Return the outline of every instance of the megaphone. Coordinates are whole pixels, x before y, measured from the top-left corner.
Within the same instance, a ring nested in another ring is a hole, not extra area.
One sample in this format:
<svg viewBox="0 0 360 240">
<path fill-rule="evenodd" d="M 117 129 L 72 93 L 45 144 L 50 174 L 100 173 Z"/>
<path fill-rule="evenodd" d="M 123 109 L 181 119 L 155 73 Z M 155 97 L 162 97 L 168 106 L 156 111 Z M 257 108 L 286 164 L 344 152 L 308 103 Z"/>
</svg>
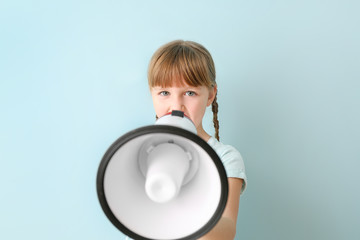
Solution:
<svg viewBox="0 0 360 240">
<path fill-rule="evenodd" d="M 122 232 L 133 239 L 148 240 L 184 240 L 197 239 L 211 230 L 219 220 L 225 208 L 228 195 L 228 185 L 226 172 L 220 159 L 212 147 L 196 134 L 196 129 L 191 120 L 180 111 L 175 111 L 160 118 L 152 125 L 138 128 L 118 138 L 106 151 L 100 163 L 97 174 L 97 192 L 100 204 L 105 214 L 112 224 Z"/>
</svg>

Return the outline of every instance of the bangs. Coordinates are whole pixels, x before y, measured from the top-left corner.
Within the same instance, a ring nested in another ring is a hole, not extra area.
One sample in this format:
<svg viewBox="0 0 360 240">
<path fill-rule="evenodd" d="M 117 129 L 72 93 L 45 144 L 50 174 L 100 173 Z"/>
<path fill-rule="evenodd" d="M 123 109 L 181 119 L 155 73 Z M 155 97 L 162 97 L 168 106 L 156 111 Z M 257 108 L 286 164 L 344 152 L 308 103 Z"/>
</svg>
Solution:
<svg viewBox="0 0 360 240">
<path fill-rule="evenodd" d="M 187 85 L 196 87 L 202 85 L 209 86 L 213 85 L 209 64 L 208 60 L 204 54 L 196 49 L 178 43 L 172 46 L 165 45 L 156 52 L 150 62 L 149 67 L 148 76 L 149 86 L 152 87 L 158 86 L 163 87 L 182 86 Z"/>
</svg>

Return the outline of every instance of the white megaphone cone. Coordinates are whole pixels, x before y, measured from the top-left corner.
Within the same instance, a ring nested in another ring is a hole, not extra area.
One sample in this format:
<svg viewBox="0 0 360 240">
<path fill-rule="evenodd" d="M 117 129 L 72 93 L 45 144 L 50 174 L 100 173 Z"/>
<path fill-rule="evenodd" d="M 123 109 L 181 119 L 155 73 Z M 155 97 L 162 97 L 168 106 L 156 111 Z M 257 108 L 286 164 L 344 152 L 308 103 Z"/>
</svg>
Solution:
<svg viewBox="0 0 360 240">
<path fill-rule="evenodd" d="M 215 151 L 202 139 L 196 135 L 196 129 L 191 120 L 180 111 L 174 111 L 158 119 L 154 125 L 142 127 L 129 132 L 118 139 L 111 145 L 104 155 L 99 167 L 97 177 L 97 193 L 102 208 L 109 220 L 121 231 L 133 239 L 180 240 L 198 239 L 213 228 L 220 218 L 226 206 L 228 191 L 228 186 L 226 173 L 221 161 Z"/>
</svg>

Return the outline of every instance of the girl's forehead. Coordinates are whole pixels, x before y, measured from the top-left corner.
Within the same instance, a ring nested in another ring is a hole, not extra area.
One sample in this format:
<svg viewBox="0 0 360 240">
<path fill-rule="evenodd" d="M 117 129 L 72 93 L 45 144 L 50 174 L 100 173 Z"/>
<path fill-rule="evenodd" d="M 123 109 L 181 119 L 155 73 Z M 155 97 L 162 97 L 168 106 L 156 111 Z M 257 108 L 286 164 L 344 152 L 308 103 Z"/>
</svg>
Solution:
<svg viewBox="0 0 360 240">
<path fill-rule="evenodd" d="M 190 85 L 184 82 L 181 83 L 177 83 L 157 85 L 152 86 L 151 88 L 156 88 L 154 89 L 163 88 L 177 88 L 181 89 L 190 88 L 201 88 L 206 86 L 200 85 L 196 86 L 194 85 Z"/>
<path fill-rule="evenodd" d="M 175 88 L 192 87 L 198 87 L 202 85 L 200 85 L 190 84 L 185 81 L 182 77 L 175 77 L 177 78 L 172 78 L 165 81 L 161 81 L 156 83 L 152 86 L 151 87 L 171 88 Z"/>
<path fill-rule="evenodd" d="M 201 86 L 194 86 L 184 85 L 182 86 L 154 86 L 149 89 L 152 91 L 173 91 L 178 92 L 193 91 L 202 92 L 210 90 L 205 86 L 199 85 Z"/>
<path fill-rule="evenodd" d="M 201 88 L 201 86 L 195 86 L 184 84 L 182 85 L 173 85 L 163 86 L 159 86 L 157 87 L 166 88 L 176 88 L 181 89 L 196 88 Z"/>
</svg>

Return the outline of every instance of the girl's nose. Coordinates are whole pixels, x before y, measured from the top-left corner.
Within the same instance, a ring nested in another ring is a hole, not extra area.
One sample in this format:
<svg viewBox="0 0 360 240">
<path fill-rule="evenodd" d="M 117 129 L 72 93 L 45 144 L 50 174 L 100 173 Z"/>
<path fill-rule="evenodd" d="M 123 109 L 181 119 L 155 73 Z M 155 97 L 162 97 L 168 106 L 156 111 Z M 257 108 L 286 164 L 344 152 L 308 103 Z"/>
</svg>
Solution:
<svg viewBox="0 0 360 240">
<path fill-rule="evenodd" d="M 184 105 L 181 99 L 174 99 L 174 100 L 171 105 L 169 111 L 170 112 L 174 110 L 180 111 L 184 111 L 185 109 Z"/>
</svg>

